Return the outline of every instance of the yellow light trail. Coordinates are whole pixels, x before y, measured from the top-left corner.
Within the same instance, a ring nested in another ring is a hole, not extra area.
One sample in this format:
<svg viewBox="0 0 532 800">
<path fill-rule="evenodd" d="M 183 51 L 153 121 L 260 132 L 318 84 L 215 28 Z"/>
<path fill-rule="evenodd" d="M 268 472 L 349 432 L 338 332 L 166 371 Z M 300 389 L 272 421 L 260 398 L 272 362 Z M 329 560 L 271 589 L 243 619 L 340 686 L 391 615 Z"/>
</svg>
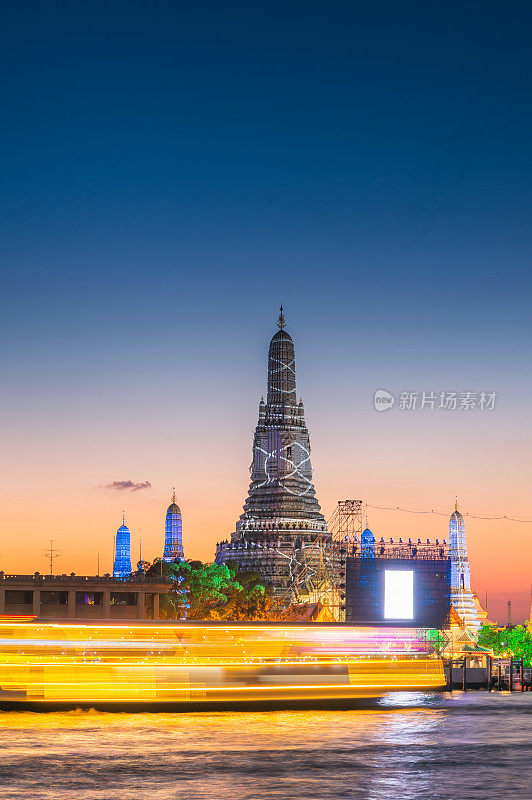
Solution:
<svg viewBox="0 0 532 800">
<path fill-rule="evenodd" d="M 441 660 L 429 657 L 426 646 L 412 629 L 375 629 L 313 624 L 303 626 L 178 623 L 162 626 L 149 623 L 130 625 L 43 623 L 30 619 L 0 618 L 0 703 L 23 702 L 35 703 L 58 702 L 136 702 L 273 701 L 280 699 L 321 699 L 377 696 L 391 690 L 426 690 L 443 688 L 445 682 Z"/>
</svg>

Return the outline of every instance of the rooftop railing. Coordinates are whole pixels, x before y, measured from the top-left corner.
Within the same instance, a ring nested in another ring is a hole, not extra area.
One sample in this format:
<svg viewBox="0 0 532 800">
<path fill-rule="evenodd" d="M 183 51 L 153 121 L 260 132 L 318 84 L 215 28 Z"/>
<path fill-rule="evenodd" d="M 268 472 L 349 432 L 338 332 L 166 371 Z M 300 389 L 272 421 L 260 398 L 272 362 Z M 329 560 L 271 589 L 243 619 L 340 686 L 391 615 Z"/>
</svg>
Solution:
<svg viewBox="0 0 532 800">
<path fill-rule="evenodd" d="M 81 576 L 74 573 L 69 574 L 55 575 L 36 573 L 27 575 L 21 574 L 7 574 L 0 570 L 0 582 L 17 583 L 31 583 L 48 584 L 71 583 L 83 585 L 100 583 L 113 584 L 118 586 L 136 583 L 151 584 L 170 584 L 170 581 L 163 578 L 143 575 L 132 575 L 120 578 L 105 574 L 101 576 Z"/>
</svg>

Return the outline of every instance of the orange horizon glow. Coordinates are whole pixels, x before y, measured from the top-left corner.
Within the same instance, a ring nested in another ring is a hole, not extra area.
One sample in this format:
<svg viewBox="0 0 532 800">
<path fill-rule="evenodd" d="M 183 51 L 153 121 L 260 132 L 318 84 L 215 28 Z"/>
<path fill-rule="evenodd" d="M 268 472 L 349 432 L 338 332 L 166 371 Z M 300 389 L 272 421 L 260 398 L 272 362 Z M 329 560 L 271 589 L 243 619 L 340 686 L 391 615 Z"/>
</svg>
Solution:
<svg viewBox="0 0 532 800">
<path fill-rule="evenodd" d="M 164 541 L 164 520 L 170 497 L 156 491 L 121 494 L 96 489 L 66 497 L 67 501 L 57 511 L 50 500 L 35 493 L 32 502 L 40 505 L 39 535 L 34 531 L 32 521 L 14 505 L 10 512 L 4 507 L 2 514 L 5 529 L 16 531 L 16 536 L 4 542 L 1 555 L 3 571 L 7 574 L 33 574 L 36 570 L 46 575 L 49 571 L 49 561 L 45 553 L 51 537 L 59 554 L 54 563 L 54 574 L 96 574 L 99 553 L 100 574 L 112 573 L 113 536 L 121 521 L 120 506 L 127 506 L 126 521 L 132 532 L 132 564 L 138 561 L 141 538 L 143 559 L 150 561 L 161 555 Z M 506 602 L 509 596 L 514 600 L 513 622 L 528 618 L 530 607 L 528 561 L 518 558 L 519 551 L 528 545 L 528 525 L 519 523 L 470 519 L 466 515 L 465 520 L 473 587 L 484 607 L 486 587 L 488 591 L 488 607 L 490 618 L 506 621 Z M 239 506 L 248 487 L 243 483 L 242 491 L 218 497 L 215 490 L 212 494 L 212 506 L 188 505 L 185 492 L 178 498 L 183 517 L 183 538 L 186 558 L 213 561 L 216 542 L 229 537 L 240 511 Z M 448 539 L 448 517 L 385 511 L 368 508 L 368 524 L 379 538 Z M 19 544 L 22 537 L 28 537 L 33 544 L 29 556 L 21 552 Z M 77 518 L 72 533 L 67 533 L 72 521 L 79 516 L 79 507 L 88 504 L 82 519 Z M 428 497 L 424 503 L 411 504 L 415 508 L 429 508 L 433 505 Z M 329 504 L 330 511 L 322 504 L 325 515 L 330 519 L 335 507 L 334 501 Z M 509 551 L 507 542 L 513 539 L 515 545 Z M 94 499 L 92 506 L 86 501 L 91 495 Z M 327 496 L 334 497 L 330 489 Z"/>
<path fill-rule="evenodd" d="M 138 377 L 123 391 L 112 390 L 108 375 L 100 382 L 109 394 L 101 397 L 88 385 L 57 410 L 55 388 L 43 392 L 39 406 L 33 402 L 14 409 L 6 433 L 6 449 L 12 456 L 0 466 L 3 496 L 0 506 L 0 568 L 6 573 L 48 573 L 49 564 L 45 554 L 51 538 L 59 554 L 54 564 L 55 574 L 96 574 L 99 554 L 100 573 L 112 572 L 113 540 L 124 510 L 131 535 L 132 564 L 138 562 L 141 539 L 143 559 L 150 561 L 163 553 L 165 515 L 174 486 L 183 517 L 183 541 L 186 558 L 212 562 L 217 542 L 231 537 L 248 491 L 252 441 L 260 396 L 265 386 L 267 339 L 245 364 L 232 364 L 216 403 L 216 380 L 222 381 L 214 362 L 159 387 Z M 311 441 L 315 489 L 325 517 L 330 520 L 339 499 L 359 499 L 374 505 L 452 512 L 456 494 L 462 513 L 530 518 L 528 475 L 520 466 L 528 457 L 528 441 L 517 434 L 529 424 L 520 404 L 497 410 L 492 416 L 396 412 L 377 413 L 371 405 L 372 391 L 383 382 L 373 372 L 357 376 L 357 385 L 349 374 L 333 371 L 322 357 L 318 364 L 335 390 L 324 392 L 321 373 L 314 375 L 310 353 L 313 344 L 296 339 L 299 390 L 304 400 Z M 473 519 L 465 517 L 472 584 L 483 606 L 487 589 L 489 619 L 506 622 L 506 601 L 511 597 L 513 622 L 529 619 L 532 554 L 531 524 Z M 448 517 L 368 509 L 368 523 L 377 538 L 448 539 Z M 151 488 L 134 491 L 101 488 L 117 480 L 149 481 Z M 201 388 L 200 397 L 182 390 L 183 379 Z M 242 387 L 232 382 L 248 371 L 253 375 Z M 222 354 L 205 349 L 211 359 Z"/>
</svg>

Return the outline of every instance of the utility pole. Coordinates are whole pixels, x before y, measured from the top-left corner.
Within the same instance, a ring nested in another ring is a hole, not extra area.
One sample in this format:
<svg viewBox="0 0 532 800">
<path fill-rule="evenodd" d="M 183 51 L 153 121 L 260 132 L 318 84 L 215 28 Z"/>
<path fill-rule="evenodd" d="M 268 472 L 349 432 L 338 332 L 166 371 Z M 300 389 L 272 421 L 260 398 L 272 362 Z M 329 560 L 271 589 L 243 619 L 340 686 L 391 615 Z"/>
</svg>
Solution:
<svg viewBox="0 0 532 800">
<path fill-rule="evenodd" d="M 59 557 L 60 553 L 53 546 L 53 539 L 50 539 L 50 548 L 45 552 L 45 556 L 49 557 L 50 569 L 50 575 L 53 575 L 53 563 L 55 558 Z"/>
</svg>

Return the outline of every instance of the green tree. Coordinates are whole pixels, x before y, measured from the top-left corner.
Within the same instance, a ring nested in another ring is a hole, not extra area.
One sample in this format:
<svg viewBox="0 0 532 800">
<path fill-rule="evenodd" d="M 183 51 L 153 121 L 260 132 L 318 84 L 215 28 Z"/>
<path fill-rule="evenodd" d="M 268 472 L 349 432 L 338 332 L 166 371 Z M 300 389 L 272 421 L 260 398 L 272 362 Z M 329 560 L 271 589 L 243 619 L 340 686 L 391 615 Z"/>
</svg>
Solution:
<svg viewBox="0 0 532 800">
<path fill-rule="evenodd" d="M 480 646 L 493 651 L 494 654 L 498 655 L 503 652 L 503 643 L 502 630 L 498 629 L 493 626 L 482 624 L 478 636 L 478 643 Z"/>
<path fill-rule="evenodd" d="M 507 637 L 509 649 L 513 654 L 515 658 L 523 658 L 524 662 L 524 666 L 529 667 L 532 665 L 532 635 L 524 626 L 520 625 L 508 630 Z"/>
<path fill-rule="evenodd" d="M 431 648 L 433 653 L 439 656 L 441 656 L 448 642 L 446 638 L 440 631 L 435 629 L 427 630 L 427 641 Z"/>
<path fill-rule="evenodd" d="M 157 558 L 145 573 L 149 576 L 158 577 L 171 582 L 172 586 L 169 592 L 160 596 L 160 617 L 168 619 L 220 620 L 271 620 L 288 618 L 286 612 L 280 608 L 260 581 L 259 573 L 251 572 L 238 572 L 236 565 L 221 565 L 196 561 L 167 563 Z"/>
<path fill-rule="evenodd" d="M 507 627 L 499 629 L 492 626 L 482 625 L 479 632 L 478 643 L 481 646 L 491 650 L 496 655 L 502 655 L 507 654 L 519 659 L 523 657 L 525 666 L 532 666 L 532 635 L 524 626 L 520 625 L 509 628 Z"/>
</svg>

